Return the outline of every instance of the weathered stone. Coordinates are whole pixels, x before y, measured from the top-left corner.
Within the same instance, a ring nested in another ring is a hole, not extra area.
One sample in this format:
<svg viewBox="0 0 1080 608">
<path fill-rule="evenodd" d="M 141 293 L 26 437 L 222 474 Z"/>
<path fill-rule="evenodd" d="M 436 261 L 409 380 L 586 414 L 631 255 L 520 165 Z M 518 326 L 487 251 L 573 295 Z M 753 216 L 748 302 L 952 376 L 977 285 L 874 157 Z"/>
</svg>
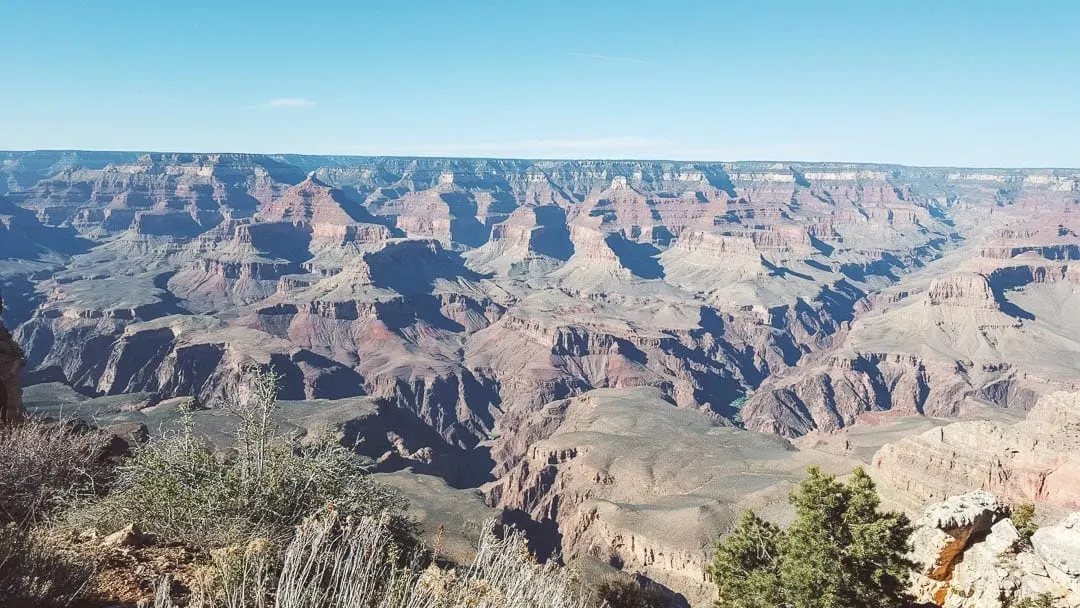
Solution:
<svg viewBox="0 0 1080 608">
<path fill-rule="evenodd" d="M 104 427 L 101 431 L 109 437 L 109 453 L 114 456 L 122 456 L 130 454 L 134 448 L 147 442 L 150 436 L 148 427 L 142 423 L 123 423 Z"/>
<path fill-rule="evenodd" d="M 19 373 L 23 366 L 23 352 L 0 322 L 0 423 L 18 420 L 23 418 L 22 395 L 18 377 Z M 0 314 L 3 310 L 3 300 L 0 298 Z"/>
<path fill-rule="evenodd" d="M 1034 597 L 1044 593 L 1055 594 L 1055 587 L 1039 560 L 1019 560 L 1017 551 L 1020 537 L 1011 520 L 1005 519 L 995 524 L 984 540 L 974 543 L 964 552 L 962 561 L 956 567 L 948 586 L 944 604 L 945 608 L 1006 608 L 1022 597 Z"/>
<path fill-rule="evenodd" d="M 993 525 L 1007 515 L 1007 508 L 994 496 L 984 491 L 976 491 L 929 506 L 917 524 L 912 540 L 913 553 L 911 558 L 922 567 L 920 573 L 936 581 L 945 581 L 951 578 L 953 568 L 973 537 L 990 531 Z"/>
<path fill-rule="evenodd" d="M 1032 538 L 1032 543 L 1037 554 L 1050 565 L 1071 577 L 1076 577 L 1080 583 L 1080 512 L 1069 515 L 1065 520 L 1054 526 L 1045 526 L 1036 531 Z"/>
<path fill-rule="evenodd" d="M 117 531 L 105 537 L 101 542 L 101 546 L 118 547 L 129 547 L 149 545 L 154 543 L 155 539 L 152 535 L 144 533 L 138 524 L 132 523 Z"/>
<path fill-rule="evenodd" d="M 1080 514 L 1076 514 L 1057 526 L 1042 529 L 1036 548 L 1024 542 L 1014 523 L 1006 517 L 1007 509 L 992 495 L 980 491 L 952 498 L 928 508 L 925 516 L 918 521 L 911 540 L 913 559 L 924 567 L 913 575 L 911 590 L 920 601 L 933 603 L 946 608 L 1009 608 L 1022 599 L 1048 595 L 1060 606 L 1076 606 L 1080 598 L 1079 577 L 1070 573 L 1080 560 L 1080 537 L 1073 527 L 1080 528 Z"/>
</svg>

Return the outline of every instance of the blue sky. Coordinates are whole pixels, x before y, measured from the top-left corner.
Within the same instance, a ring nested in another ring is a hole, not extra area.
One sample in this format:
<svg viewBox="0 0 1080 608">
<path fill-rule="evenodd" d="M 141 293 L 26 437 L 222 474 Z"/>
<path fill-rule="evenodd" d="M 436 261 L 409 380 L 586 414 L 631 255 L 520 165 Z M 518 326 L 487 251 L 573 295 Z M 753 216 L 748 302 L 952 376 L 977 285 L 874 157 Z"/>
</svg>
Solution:
<svg viewBox="0 0 1080 608">
<path fill-rule="evenodd" d="M 289 2 L 232 0 L 140 1 L 0 0 L 0 149 L 77 148 L 95 149 L 545 157 L 820 160 L 980 166 L 1080 166 L 1080 1 L 911 0 L 606 1 L 574 0 L 495 1 L 435 0 Z"/>
</svg>

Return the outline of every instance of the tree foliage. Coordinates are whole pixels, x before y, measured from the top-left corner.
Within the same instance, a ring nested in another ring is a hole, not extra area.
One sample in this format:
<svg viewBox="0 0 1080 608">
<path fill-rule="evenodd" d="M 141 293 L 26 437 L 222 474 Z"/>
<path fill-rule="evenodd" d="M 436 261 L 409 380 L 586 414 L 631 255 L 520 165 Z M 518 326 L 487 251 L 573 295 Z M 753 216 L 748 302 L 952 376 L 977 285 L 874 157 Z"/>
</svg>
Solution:
<svg viewBox="0 0 1080 608">
<path fill-rule="evenodd" d="M 1030 503 L 1022 503 L 1013 508 L 1010 519 L 1011 518 L 1018 532 L 1024 540 L 1029 541 L 1034 534 L 1038 529 L 1038 525 L 1036 522 L 1036 509 L 1034 504 Z"/>
<path fill-rule="evenodd" d="M 782 606 L 794 608 L 842 608 L 901 607 L 909 600 L 904 590 L 912 565 L 905 557 L 912 526 L 903 514 L 879 511 L 880 502 L 874 483 L 861 468 L 854 471 L 847 483 L 842 482 L 812 466 L 806 478 L 789 498 L 796 511 L 795 521 L 784 531 L 749 512 L 745 513 L 733 533 L 718 544 L 709 571 L 718 588 L 717 608 L 761 608 Z"/>
</svg>

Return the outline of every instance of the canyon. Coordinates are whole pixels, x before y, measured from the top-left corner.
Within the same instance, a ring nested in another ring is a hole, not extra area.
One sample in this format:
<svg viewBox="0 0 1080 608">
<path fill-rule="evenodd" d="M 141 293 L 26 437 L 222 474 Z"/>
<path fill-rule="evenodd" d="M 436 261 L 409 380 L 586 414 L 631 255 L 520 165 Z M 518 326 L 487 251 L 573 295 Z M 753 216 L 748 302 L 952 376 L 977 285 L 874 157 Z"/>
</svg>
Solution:
<svg viewBox="0 0 1080 608">
<path fill-rule="evenodd" d="M 931 501 L 978 488 L 1052 509 L 1077 510 L 1075 448 L 1080 380 L 1080 170 L 925 168 L 834 163 L 585 161 L 43 151 L 0 153 L 0 286 L 3 320 L 14 341 L 0 329 L 0 380 L 14 402 L 18 373 L 30 412 L 63 406 L 108 422 L 159 423 L 181 398 L 200 407 L 200 423 L 213 432 L 214 408 L 235 389 L 247 365 L 271 366 L 282 378 L 282 415 L 304 433 L 330 425 L 397 485 L 409 489 L 433 526 L 448 509 L 455 522 L 496 512 L 529 531 L 539 550 L 591 568 L 639 572 L 700 603 L 710 592 L 702 574 L 710 543 L 746 507 L 784 520 L 786 494 L 809 464 L 839 474 L 867 465 L 888 503 L 918 514 Z"/>
</svg>

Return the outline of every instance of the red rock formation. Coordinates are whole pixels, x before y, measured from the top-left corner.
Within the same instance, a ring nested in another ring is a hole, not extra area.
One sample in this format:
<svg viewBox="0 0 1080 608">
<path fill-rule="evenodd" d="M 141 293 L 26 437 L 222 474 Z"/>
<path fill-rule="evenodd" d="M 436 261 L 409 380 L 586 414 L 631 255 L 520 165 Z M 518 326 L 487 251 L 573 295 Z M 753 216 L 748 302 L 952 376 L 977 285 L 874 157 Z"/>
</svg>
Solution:
<svg viewBox="0 0 1080 608">
<path fill-rule="evenodd" d="M 958 422 L 886 445 L 874 456 L 873 465 L 878 478 L 921 501 L 940 500 L 949 495 L 967 489 L 982 489 L 1014 502 L 1033 502 L 1050 507 L 1080 509 L 1080 495 L 1075 491 L 1080 485 L 1080 460 L 1075 455 L 1080 452 L 1080 393 L 1059 392 L 1042 398 L 1022 422 L 1012 424 L 984 421 Z"/>
</svg>

